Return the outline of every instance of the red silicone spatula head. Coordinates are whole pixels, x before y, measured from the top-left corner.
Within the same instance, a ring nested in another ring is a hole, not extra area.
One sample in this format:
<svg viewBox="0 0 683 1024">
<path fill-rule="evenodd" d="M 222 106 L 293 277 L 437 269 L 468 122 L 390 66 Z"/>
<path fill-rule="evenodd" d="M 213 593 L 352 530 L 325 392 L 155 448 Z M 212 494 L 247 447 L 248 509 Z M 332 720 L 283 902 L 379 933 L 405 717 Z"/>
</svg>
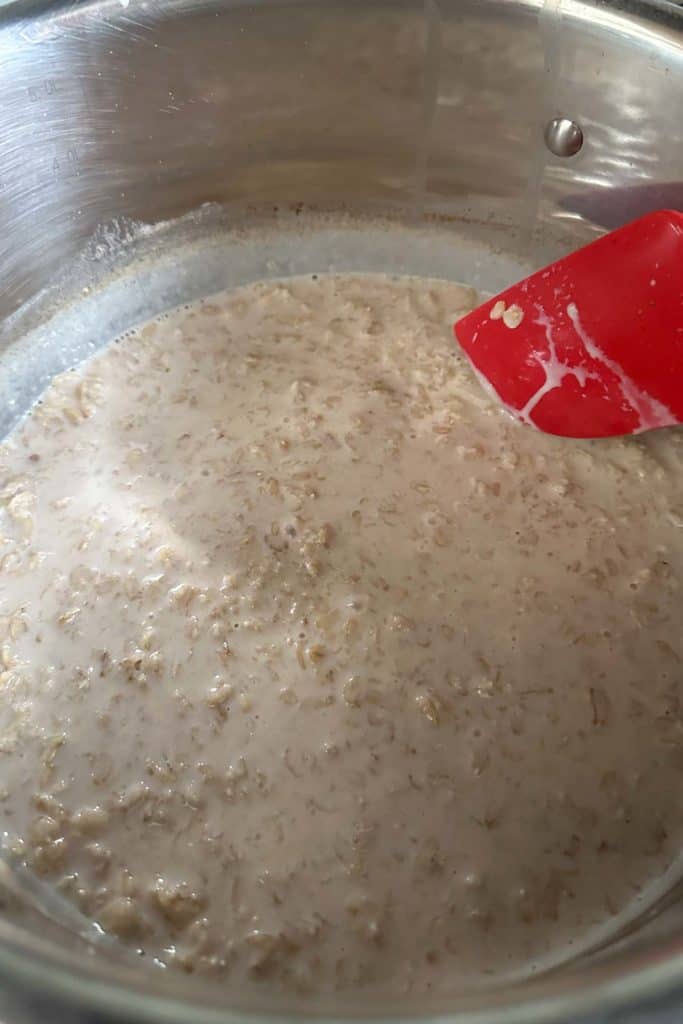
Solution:
<svg viewBox="0 0 683 1024">
<path fill-rule="evenodd" d="M 661 211 L 646 216 L 599 239 L 487 301 L 455 324 L 456 336 L 476 370 L 490 384 L 501 401 L 518 418 L 548 433 L 571 437 L 600 437 L 629 434 L 683 422 L 683 212 Z"/>
</svg>

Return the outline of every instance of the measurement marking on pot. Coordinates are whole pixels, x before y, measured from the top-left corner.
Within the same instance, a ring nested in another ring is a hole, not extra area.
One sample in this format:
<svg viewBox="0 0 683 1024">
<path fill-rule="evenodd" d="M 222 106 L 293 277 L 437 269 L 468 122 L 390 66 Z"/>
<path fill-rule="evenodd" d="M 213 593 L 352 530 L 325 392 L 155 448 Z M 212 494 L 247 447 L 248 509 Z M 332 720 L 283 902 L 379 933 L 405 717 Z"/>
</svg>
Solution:
<svg viewBox="0 0 683 1024">
<path fill-rule="evenodd" d="M 71 147 L 63 154 L 58 154 L 54 156 L 52 163 L 52 170 L 55 176 L 66 177 L 70 171 L 78 173 L 77 165 L 79 164 L 81 157 L 76 147 Z"/>
<path fill-rule="evenodd" d="M 84 77 L 79 77 L 78 81 L 79 85 L 83 98 L 86 110 L 90 114 L 92 111 L 90 100 L 89 93 L 86 87 Z"/>
<path fill-rule="evenodd" d="M 26 87 L 30 103 L 35 103 L 40 101 L 44 98 L 56 94 L 58 91 L 57 81 L 54 79 L 47 79 L 40 83 Z"/>
</svg>

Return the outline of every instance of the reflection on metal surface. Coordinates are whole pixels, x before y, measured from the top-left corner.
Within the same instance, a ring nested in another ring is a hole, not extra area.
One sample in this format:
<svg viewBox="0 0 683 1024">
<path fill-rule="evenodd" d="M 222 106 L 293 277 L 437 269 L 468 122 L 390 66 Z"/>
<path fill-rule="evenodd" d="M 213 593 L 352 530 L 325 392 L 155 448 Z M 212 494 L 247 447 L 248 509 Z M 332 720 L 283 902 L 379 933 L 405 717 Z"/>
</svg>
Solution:
<svg viewBox="0 0 683 1024">
<path fill-rule="evenodd" d="M 640 184 L 606 190 L 602 188 L 597 192 L 587 188 L 582 192 L 568 195 L 562 202 L 567 207 L 587 219 L 596 221 L 605 229 L 610 230 L 656 209 L 670 209 L 683 211 L 683 180 L 675 182 L 660 182 Z"/>
</svg>

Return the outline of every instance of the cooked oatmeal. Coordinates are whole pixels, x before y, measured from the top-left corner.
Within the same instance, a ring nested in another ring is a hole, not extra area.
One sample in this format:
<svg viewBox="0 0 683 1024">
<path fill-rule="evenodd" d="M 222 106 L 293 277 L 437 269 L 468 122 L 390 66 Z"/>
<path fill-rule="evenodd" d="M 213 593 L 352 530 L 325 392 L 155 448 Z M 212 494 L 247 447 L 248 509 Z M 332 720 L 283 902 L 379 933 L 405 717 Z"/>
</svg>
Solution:
<svg viewBox="0 0 683 1024">
<path fill-rule="evenodd" d="M 218 977 L 242 992 L 248 985 L 303 991 L 441 992 L 491 976 L 533 969 L 570 952 L 640 900 L 676 859 L 681 837 L 680 787 L 683 764 L 680 580 L 683 576 L 683 447 L 678 433 L 595 443 L 555 440 L 514 422 L 483 393 L 453 342 L 451 325 L 477 298 L 469 289 L 444 282 L 369 276 L 325 276 L 251 285 L 184 308 L 128 334 L 78 370 L 61 376 L 0 450 L 0 781 L 0 818 L 7 848 L 106 930 L 161 963 Z"/>
</svg>

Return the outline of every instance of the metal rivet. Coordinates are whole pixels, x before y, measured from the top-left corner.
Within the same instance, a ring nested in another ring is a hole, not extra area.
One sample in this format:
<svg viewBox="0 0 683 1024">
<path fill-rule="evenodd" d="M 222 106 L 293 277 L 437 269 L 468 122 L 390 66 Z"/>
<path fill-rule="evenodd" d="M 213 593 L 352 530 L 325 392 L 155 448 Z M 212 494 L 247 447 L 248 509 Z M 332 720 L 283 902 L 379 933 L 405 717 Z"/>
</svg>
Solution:
<svg viewBox="0 0 683 1024">
<path fill-rule="evenodd" d="M 581 128 L 575 121 L 564 117 L 559 117 L 551 120 L 546 126 L 544 136 L 547 147 L 553 154 L 559 157 L 570 157 L 576 155 L 583 146 L 583 132 Z"/>
</svg>

